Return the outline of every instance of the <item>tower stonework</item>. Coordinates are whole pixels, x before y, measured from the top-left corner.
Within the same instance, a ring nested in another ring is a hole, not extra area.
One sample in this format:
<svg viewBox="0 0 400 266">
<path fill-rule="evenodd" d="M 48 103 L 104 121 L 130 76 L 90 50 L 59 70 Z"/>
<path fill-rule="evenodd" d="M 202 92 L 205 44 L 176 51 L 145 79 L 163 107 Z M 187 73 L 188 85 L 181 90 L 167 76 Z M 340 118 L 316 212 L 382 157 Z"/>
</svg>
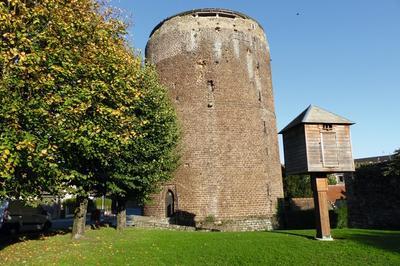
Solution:
<svg viewBox="0 0 400 266">
<path fill-rule="evenodd" d="M 249 220 L 261 221 L 245 229 L 265 229 L 276 213 L 278 199 L 283 197 L 281 171 L 271 77 L 269 48 L 265 34 L 262 28 L 256 21 L 241 13 L 222 9 L 201 9 L 178 14 L 161 22 L 152 32 L 146 48 L 146 59 L 155 65 L 162 83 L 168 88 L 170 97 L 176 109 L 183 133 L 181 147 L 181 162 L 172 179 L 161 192 L 153 196 L 153 202 L 145 206 L 144 215 L 166 217 L 172 209 L 178 215 L 182 213 L 189 217 L 197 224 L 203 221 L 224 221 L 244 223 Z"/>
</svg>

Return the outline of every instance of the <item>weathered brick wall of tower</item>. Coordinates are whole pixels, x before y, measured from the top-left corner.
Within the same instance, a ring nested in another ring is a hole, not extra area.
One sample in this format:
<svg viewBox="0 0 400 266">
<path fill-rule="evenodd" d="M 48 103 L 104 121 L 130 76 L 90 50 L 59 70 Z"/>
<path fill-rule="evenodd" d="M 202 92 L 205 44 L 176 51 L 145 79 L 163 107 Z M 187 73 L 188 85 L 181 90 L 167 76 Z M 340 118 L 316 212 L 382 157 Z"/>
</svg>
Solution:
<svg viewBox="0 0 400 266">
<path fill-rule="evenodd" d="M 160 194 L 154 196 L 154 202 L 145 207 L 145 215 L 165 217 L 165 196 L 168 189 L 175 194 L 175 211 L 191 214 L 196 222 L 212 217 L 215 221 L 240 220 L 252 218 L 269 219 L 277 212 L 277 199 L 283 197 L 276 124 L 271 78 L 269 49 L 264 31 L 258 23 L 245 15 L 232 11 L 217 9 L 203 9 L 182 13 L 167 19 L 159 24 L 152 33 L 146 49 L 146 59 L 155 64 L 163 84 L 168 87 L 170 96 L 176 108 L 183 132 L 181 165 L 175 173 L 173 179 Z"/>
</svg>

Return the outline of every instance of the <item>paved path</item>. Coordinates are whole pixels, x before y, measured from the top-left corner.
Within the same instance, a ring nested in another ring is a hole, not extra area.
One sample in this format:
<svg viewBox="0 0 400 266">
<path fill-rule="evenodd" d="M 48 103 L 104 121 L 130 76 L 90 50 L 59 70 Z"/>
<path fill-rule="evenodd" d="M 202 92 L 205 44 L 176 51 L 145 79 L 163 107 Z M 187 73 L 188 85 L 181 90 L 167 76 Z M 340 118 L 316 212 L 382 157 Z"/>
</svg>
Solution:
<svg viewBox="0 0 400 266">
<path fill-rule="evenodd" d="M 73 218 L 71 217 L 72 218 L 57 219 L 53 219 L 52 222 L 52 230 L 63 230 L 72 229 L 73 222 Z M 106 216 L 101 218 L 101 221 L 106 223 L 112 226 L 116 226 L 116 219 L 115 215 L 111 216 Z M 90 220 L 90 215 L 88 215 L 86 219 L 86 225 L 91 225 L 95 223 Z M 132 225 L 131 219 L 127 216 L 127 226 Z"/>
</svg>

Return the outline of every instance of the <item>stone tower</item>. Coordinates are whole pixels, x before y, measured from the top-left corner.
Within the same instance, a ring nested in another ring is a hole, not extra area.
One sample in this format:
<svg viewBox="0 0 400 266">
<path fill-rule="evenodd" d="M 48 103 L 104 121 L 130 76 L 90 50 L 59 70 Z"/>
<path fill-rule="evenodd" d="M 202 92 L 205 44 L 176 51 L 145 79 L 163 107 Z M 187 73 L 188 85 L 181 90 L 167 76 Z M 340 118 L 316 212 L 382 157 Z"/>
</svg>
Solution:
<svg viewBox="0 0 400 266">
<path fill-rule="evenodd" d="M 146 59 L 156 66 L 162 83 L 169 89 L 169 94 L 177 111 L 183 133 L 181 163 L 174 175 L 174 179 L 164 186 L 163 192 L 153 196 L 153 203 L 145 206 L 144 215 L 164 217 L 174 214 L 184 214 L 197 223 L 205 220 L 228 221 L 244 225 L 251 219 L 252 229 L 265 229 L 277 211 L 277 199 L 283 197 L 282 184 L 271 77 L 269 48 L 264 31 L 256 21 L 241 13 L 223 9 L 199 9 L 178 14 L 163 21 L 152 31 L 146 49 Z"/>
</svg>

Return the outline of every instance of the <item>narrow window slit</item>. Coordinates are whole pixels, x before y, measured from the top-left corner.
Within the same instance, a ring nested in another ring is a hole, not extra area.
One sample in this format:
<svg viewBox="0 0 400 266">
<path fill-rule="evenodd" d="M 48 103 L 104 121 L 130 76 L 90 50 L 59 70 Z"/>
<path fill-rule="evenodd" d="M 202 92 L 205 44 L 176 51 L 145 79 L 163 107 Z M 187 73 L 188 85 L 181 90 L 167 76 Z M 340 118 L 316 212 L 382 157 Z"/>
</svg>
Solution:
<svg viewBox="0 0 400 266">
<path fill-rule="evenodd" d="M 214 94 L 215 86 L 213 80 L 209 80 L 207 81 L 208 95 L 208 107 L 210 108 L 214 106 Z"/>
<path fill-rule="evenodd" d="M 219 13 L 220 18 L 221 17 L 224 17 L 233 19 L 237 17 L 234 15 L 223 13 Z"/>
</svg>

